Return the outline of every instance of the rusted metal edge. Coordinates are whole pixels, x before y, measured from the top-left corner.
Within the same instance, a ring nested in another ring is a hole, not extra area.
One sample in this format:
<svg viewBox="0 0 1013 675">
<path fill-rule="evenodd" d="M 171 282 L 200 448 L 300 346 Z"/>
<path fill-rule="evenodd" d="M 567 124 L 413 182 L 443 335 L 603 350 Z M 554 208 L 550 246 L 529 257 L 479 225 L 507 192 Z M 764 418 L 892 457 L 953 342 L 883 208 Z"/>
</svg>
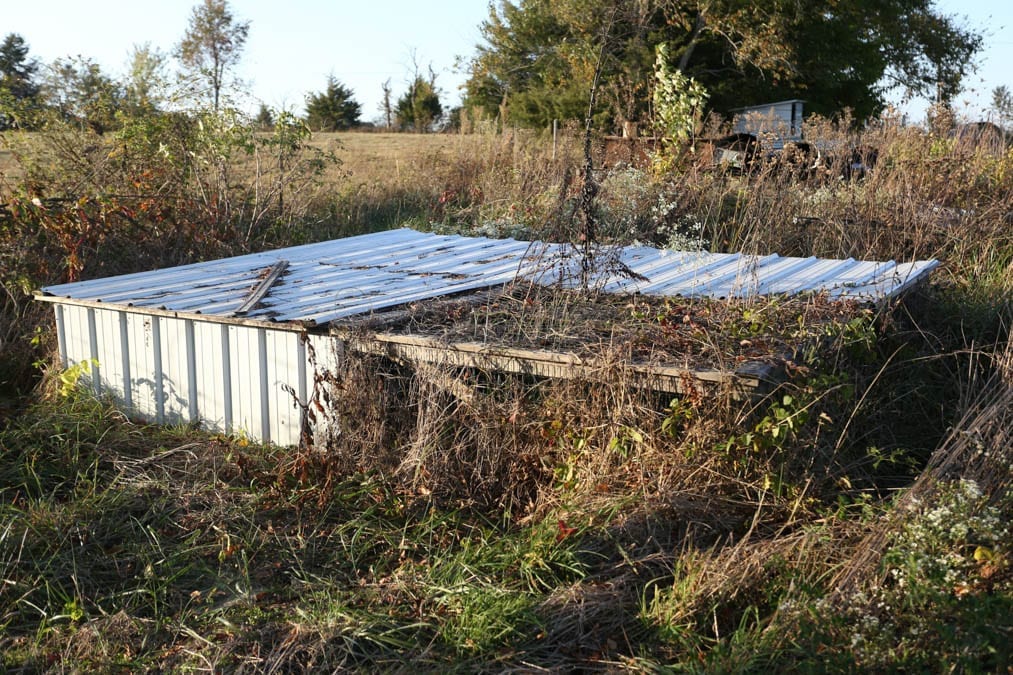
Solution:
<svg viewBox="0 0 1013 675">
<path fill-rule="evenodd" d="M 289 261 L 282 259 L 272 265 L 268 274 L 260 282 L 243 302 L 232 314 L 234 316 L 240 316 L 244 315 L 256 307 L 259 303 L 266 295 L 271 287 L 278 281 L 289 265 Z"/>
</svg>

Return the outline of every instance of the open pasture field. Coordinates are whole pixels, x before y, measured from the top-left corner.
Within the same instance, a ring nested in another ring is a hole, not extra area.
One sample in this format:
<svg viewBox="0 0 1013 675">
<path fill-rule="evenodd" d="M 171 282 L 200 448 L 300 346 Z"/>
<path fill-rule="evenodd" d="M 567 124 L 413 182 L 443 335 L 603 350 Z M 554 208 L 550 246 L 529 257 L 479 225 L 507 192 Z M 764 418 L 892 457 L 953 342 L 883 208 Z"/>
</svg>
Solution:
<svg viewBox="0 0 1013 675">
<path fill-rule="evenodd" d="M 320 132 L 312 134 L 311 144 L 322 149 L 333 149 L 341 163 L 341 169 L 349 174 L 350 180 L 368 180 L 397 179 L 401 171 L 409 171 L 422 163 L 442 161 L 450 164 L 460 157 L 471 156 L 478 157 L 482 153 L 488 153 L 505 143 L 509 144 L 513 142 L 509 136 L 505 137 L 474 134 L 418 134 L 371 132 L 347 132 L 325 133 Z M 520 135 L 530 138 L 533 134 L 521 131 Z M 546 143 L 551 147 L 551 139 L 545 139 Z"/>
<path fill-rule="evenodd" d="M 846 180 L 833 168 L 763 165 L 746 174 L 716 169 L 691 151 L 673 154 L 661 168 L 620 166 L 596 170 L 592 210 L 583 209 L 579 139 L 568 134 L 552 154 L 551 139 L 530 132 L 493 135 L 321 134 L 288 145 L 161 127 L 102 137 L 80 132 L 5 137 L 24 162 L 0 154 L 10 190 L 0 216 L 0 669 L 12 672 L 600 671 L 613 672 L 1007 672 L 1013 615 L 1013 446 L 1013 153 L 953 147 L 946 137 L 886 121 L 863 131 L 811 125 L 826 148 L 876 145 L 880 162 L 862 180 Z M 875 307 L 836 306 L 821 298 L 750 297 L 733 302 L 611 301 L 606 315 L 592 293 L 513 295 L 496 306 L 418 305 L 397 315 L 428 329 L 428 339 L 469 340 L 493 330 L 569 350 L 585 319 L 597 338 L 601 369 L 565 381 L 473 366 L 416 365 L 388 354 L 350 351 L 327 384 L 341 431 L 311 447 L 256 446 L 246 437 L 147 425 L 111 400 L 96 401 L 78 386 L 88 373 L 58 368 L 51 310 L 31 300 L 31 291 L 48 284 L 138 271 L 401 226 L 453 233 L 580 242 L 590 217 L 603 244 L 644 243 L 673 249 L 943 263 L 927 281 L 900 300 Z M 622 377 L 624 354 L 687 342 L 714 361 L 761 357 L 797 345 L 784 382 L 759 398 L 649 391 Z"/>
</svg>

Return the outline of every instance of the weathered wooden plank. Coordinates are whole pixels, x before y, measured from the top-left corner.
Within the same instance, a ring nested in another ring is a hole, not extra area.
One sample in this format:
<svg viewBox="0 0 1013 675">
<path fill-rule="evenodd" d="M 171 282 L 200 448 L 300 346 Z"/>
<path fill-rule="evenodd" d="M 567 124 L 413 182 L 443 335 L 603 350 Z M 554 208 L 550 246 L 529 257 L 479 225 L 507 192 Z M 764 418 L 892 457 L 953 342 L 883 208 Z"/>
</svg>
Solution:
<svg viewBox="0 0 1013 675">
<path fill-rule="evenodd" d="M 598 379 L 611 376 L 630 378 L 632 385 L 659 391 L 680 394 L 694 394 L 716 390 L 727 391 L 736 398 L 751 398 L 757 396 L 776 375 L 774 368 L 763 363 L 750 363 L 748 368 L 737 371 L 714 369 L 696 369 L 632 362 L 618 363 L 584 359 L 571 353 L 497 346 L 470 342 L 448 344 L 429 337 L 413 335 L 377 334 L 368 336 L 348 334 L 336 329 L 333 334 L 347 341 L 347 349 L 361 353 L 381 355 L 403 361 L 441 366 L 466 367 L 560 379 Z"/>
<path fill-rule="evenodd" d="M 269 273 L 265 276 L 244 301 L 233 313 L 234 316 L 241 316 L 247 313 L 256 307 L 289 266 L 288 260 L 280 260 L 271 267 Z"/>
</svg>

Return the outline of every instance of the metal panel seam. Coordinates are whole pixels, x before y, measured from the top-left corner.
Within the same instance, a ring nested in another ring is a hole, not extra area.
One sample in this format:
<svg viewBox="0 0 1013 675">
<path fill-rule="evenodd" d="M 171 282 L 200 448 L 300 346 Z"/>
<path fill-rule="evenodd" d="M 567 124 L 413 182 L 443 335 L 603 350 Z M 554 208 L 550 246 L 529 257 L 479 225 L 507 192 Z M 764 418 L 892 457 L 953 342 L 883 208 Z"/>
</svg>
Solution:
<svg viewBox="0 0 1013 675">
<path fill-rule="evenodd" d="M 121 355 L 122 368 L 123 372 L 124 404 L 128 409 L 132 408 L 131 376 L 130 357 L 130 343 L 127 324 L 127 317 L 124 311 L 117 312 L 120 331 Z"/>
<path fill-rule="evenodd" d="M 161 342 L 161 317 L 151 316 L 153 358 L 155 386 L 156 422 L 160 424 L 164 423 L 165 416 L 164 383 L 164 377 L 162 359 Z"/>
<path fill-rule="evenodd" d="M 196 355 L 196 349 L 194 329 L 194 322 L 190 319 L 185 319 L 184 323 L 186 346 L 187 372 L 188 382 L 188 396 L 189 400 L 188 411 L 190 416 L 189 423 L 195 423 L 199 422 Z"/>
<path fill-rule="evenodd" d="M 308 336 L 304 333 L 297 336 L 297 370 L 299 409 L 299 432 L 300 436 L 305 425 L 308 403 L 307 363 L 306 342 Z"/>
<path fill-rule="evenodd" d="M 230 343 L 229 336 L 230 326 L 226 324 L 221 324 L 222 367 L 224 423 L 226 433 L 231 434 L 233 430 L 233 409 L 232 386 L 231 359 Z"/>
<path fill-rule="evenodd" d="M 95 312 L 94 308 L 88 308 L 87 313 L 88 334 L 91 365 L 92 387 L 96 394 L 101 394 L 101 378 L 98 355 L 98 347 L 97 332 Z"/>
<path fill-rule="evenodd" d="M 269 388 L 267 361 L 267 336 L 266 329 L 262 328 L 258 328 L 258 353 L 260 380 L 261 423 L 262 431 L 260 441 L 265 444 L 271 442 L 270 417 Z"/>
</svg>

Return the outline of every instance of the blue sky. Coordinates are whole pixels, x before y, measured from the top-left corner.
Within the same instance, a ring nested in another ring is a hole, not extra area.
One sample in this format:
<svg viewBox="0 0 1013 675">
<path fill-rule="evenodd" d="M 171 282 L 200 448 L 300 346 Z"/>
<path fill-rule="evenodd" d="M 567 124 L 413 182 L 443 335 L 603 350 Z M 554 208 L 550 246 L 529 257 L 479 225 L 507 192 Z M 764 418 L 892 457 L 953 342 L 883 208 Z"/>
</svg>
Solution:
<svg viewBox="0 0 1013 675">
<path fill-rule="evenodd" d="M 965 25 L 984 33 L 985 45 L 977 60 L 976 71 L 965 78 L 964 91 L 955 101 L 955 108 L 958 114 L 972 120 L 986 119 L 991 101 L 991 92 L 996 86 L 1005 85 L 1013 92 L 1013 0 L 937 0 L 935 4 L 944 14 L 958 17 Z M 929 101 L 915 101 L 899 107 L 909 113 L 915 122 L 921 120 Z"/>
<path fill-rule="evenodd" d="M 342 0 L 231 0 L 230 5 L 236 18 L 252 22 L 239 74 L 250 85 L 255 98 L 272 106 L 301 111 L 306 92 L 322 90 L 330 73 L 354 90 L 366 120 L 377 118 L 382 83 L 389 78 L 395 95 L 403 91 L 412 67 L 412 54 L 424 73 L 431 64 L 448 102 L 459 101 L 458 88 L 465 78 L 454 70 L 456 57 L 471 54 L 480 39 L 479 24 L 489 14 L 486 0 L 439 0 L 435 3 L 407 0 L 370 2 Z M 133 45 L 147 43 L 168 53 L 181 38 L 196 0 L 91 0 L 38 0 L 32 3 L 4 0 L 0 18 L 0 36 L 16 31 L 29 43 L 30 53 L 47 64 L 58 57 L 80 55 L 92 58 L 110 72 L 123 73 Z"/>
<path fill-rule="evenodd" d="M 322 90 L 330 73 L 352 88 L 367 120 L 378 118 L 382 83 L 389 78 L 396 96 L 403 91 L 414 60 L 424 72 L 431 64 L 447 103 L 456 104 L 464 75 L 455 69 L 456 58 L 469 56 L 480 39 L 479 25 L 488 15 L 488 0 L 439 0 L 430 4 L 419 0 L 380 0 L 375 4 L 358 0 L 232 0 L 231 6 L 237 18 L 251 20 L 250 36 L 239 74 L 249 85 L 256 99 L 269 105 L 301 111 L 306 92 Z M 38 0 L 30 3 L 7 0 L 0 16 L 0 36 L 15 31 L 26 39 L 34 56 L 47 63 L 59 57 L 78 55 L 91 57 L 112 73 L 122 73 L 133 45 L 146 42 L 168 53 L 184 32 L 194 0 L 91 0 Z M 986 50 L 980 55 L 978 72 L 968 78 L 965 93 L 958 99 L 958 112 L 976 119 L 989 104 L 993 87 L 1003 83 L 1013 90 L 1013 0 L 937 0 L 943 13 L 964 17 L 968 25 L 986 32 Z M 927 101 L 916 101 L 900 105 L 915 122 L 922 119 Z"/>
</svg>

